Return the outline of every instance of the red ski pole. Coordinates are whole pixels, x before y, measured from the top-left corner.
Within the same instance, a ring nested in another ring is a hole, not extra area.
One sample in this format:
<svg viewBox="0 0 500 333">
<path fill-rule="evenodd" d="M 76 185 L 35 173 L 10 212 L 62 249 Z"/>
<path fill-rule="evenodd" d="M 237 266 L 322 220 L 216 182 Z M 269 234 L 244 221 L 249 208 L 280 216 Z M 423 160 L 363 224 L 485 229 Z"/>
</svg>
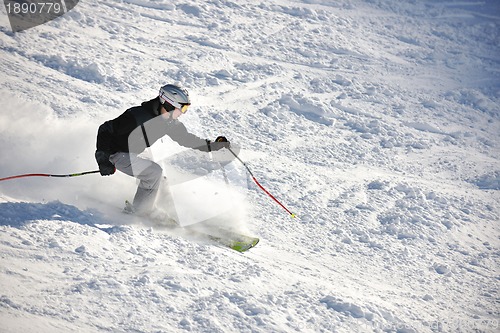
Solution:
<svg viewBox="0 0 500 333">
<path fill-rule="evenodd" d="M 246 164 L 246 163 L 241 160 L 229 147 L 228 149 L 235 157 L 235 158 L 239 160 L 246 169 L 258 187 L 272 199 L 278 204 L 288 213 L 289 213 L 292 218 L 296 218 L 296 214 L 293 213 L 287 208 L 278 200 L 261 185 L 255 177 L 250 169 Z"/>
<path fill-rule="evenodd" d="M 2 178 L 0 178 L 0 181 L 10 180 L 14 179 L 30 177 L 60 177 L 58 178 L 74 177 L 86 175 L 88 174 L 99 173 L 99 170 L 95 170 L 93 171 L 88 171 L 79 173 L 67 174 L 60 175 L 54 174 L 47 174 L 39 173 L 25 174 L 13 176 Z"/>
</svg>

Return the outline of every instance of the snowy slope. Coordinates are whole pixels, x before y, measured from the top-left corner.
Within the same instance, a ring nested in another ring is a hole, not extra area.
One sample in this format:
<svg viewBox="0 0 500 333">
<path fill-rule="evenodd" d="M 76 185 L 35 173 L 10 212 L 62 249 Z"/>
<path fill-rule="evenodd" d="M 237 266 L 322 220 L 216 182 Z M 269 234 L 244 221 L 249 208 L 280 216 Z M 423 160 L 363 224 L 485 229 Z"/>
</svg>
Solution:
<svg viewBox="0 0 500 333">
<path fill-rule="evenodd" d="M 1 88 L 0 139 L 1 146 L 0 177 L 33 172 L 67 173 L 96 169 L 93 153 L 97 126 L 155 95 L 162 84 L 176 82 L 188 87 L 194 104 L 182 120 L 192 132 L 211 139 L 222 133 L 242 149 L 240 155 L 264 186 L 299 216 L 293 219 L 253 184 L 248 189 L 245 224 L 238 227 L 262 238 L 258 246 L 243 255 L 204 241 L 146 226 L 119 212 L 124 201 L 132 196 L 137 183 L 121 173 L 105 178 L 95 175 L 67 179 L 31 178 L 0 182 L 0 332 L 495 332 L 499 330 L 500 112 L 500 7 L 496 1 L 307 0 L 242 1 L 86 0 L 60 19 L 21 33 L 12 34 L 3 6 L 0 15 Z"/>
</svg>

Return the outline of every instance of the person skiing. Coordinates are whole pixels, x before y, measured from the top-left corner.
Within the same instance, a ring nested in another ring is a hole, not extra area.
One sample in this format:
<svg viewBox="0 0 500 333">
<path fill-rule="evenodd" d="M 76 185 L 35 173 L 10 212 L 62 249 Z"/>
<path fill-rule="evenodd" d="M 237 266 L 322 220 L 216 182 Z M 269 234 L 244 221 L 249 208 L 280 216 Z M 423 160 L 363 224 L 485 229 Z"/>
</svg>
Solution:
<svg viewBox="0 0 500 333">
<path fill-rule="evenodd" d="M 216 151 L 221 149 L 230 147 L 230 142 L 223 136 L 218 136 L 215 141 L 201 138 L 187 131 L 186 126 L 177 119 L 186 113 L 191 103 L 188 91 L 174 84 L 168 84 L 161 87 L 157 97 L 127 110 L 117 118 L 104 122 L 98 130 L 95 157 L 99 167 L 100 175 L 105 176 L 114 174 L 118 170 L 139 180 L 139 184 L 132 203 L 127 203 L 124 210 L 128 213 L 147 214 L 152 211 L 163 176 L 163 170 L 159 164 L 151 160 L 139 156 L 143 151 L 159 139 L 167 135 L 182 146 L 206 152 Z"/>
</svg>

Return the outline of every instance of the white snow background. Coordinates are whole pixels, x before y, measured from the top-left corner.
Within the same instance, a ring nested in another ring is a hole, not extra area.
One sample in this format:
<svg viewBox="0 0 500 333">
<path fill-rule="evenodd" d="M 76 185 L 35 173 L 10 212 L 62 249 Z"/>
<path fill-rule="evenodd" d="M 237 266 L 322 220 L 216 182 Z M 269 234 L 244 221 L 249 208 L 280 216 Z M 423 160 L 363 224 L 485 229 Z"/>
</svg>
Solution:
<svg viewBox="0 0 500 333">
<path fill-rule="evenodd" d="M 255 185 L 249 185 L 243 229 L 261 239 L 257 247 L 243 254 L 206 242 L 140 225 L 119 212 L 124 200 L 132 198 L 136 181 L 120 173 L 107 177 L 93 175 L 71 178 L 29 178 L 0 182 L 0 332 L 499 332 L 500 100 L 500 5 L 498 1 L 294 0 L 249 1 L 82 0 L 74 9 L 59 19 L 20 33 L 11 33 L 5 7 L 0 6 L 0 104 L 0 178 L 23 173 L 71 173 L 97 169 L 93 156 L 98 125 L 155 96 L 161 84 L 180 83 L 190 90 L 193 104 L 182 120 L 192 132 L 210 139 L 222 134 L 241 147 L 240 157 L 247 162 L 258 180 L 299 217 L 293 219 Z"/>
</svg>

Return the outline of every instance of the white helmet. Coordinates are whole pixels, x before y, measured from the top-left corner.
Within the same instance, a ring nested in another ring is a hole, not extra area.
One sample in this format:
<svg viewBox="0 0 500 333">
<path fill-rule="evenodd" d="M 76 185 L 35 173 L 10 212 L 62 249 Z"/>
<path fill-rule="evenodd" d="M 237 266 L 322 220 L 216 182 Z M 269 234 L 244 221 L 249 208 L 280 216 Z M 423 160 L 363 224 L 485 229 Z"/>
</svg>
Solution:
<svg viewBox="0 0 500 333">
<path fill-rule="evenodd" d="M 185 112 L 190 104 L 190 100 L 189 95 L 187 90 L 176 85 L 170 84 L 161 87 L 159 92 L 159 96 L 160 102 L 164 107 L 167 111 L 171 111 L 176 108 L 181 109 L 182 112 Z"/>
</svg>

